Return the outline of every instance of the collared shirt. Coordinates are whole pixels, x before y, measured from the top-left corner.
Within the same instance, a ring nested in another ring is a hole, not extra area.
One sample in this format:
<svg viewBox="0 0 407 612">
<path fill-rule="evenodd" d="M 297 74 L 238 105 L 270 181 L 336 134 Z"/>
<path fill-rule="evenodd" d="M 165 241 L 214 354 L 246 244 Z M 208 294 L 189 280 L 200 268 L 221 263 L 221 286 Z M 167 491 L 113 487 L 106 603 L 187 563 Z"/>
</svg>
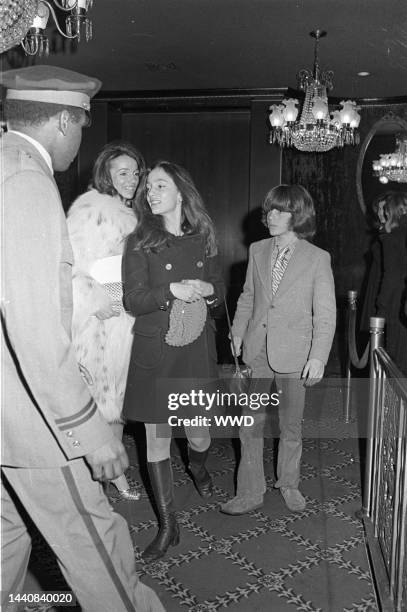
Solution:
<svg viewBox="0 0 407 612">
<path fill-rule="evenodd" d="M 54 173 L 52 163 L 51 157 L 48 152 L 43 146 L 43 145 L 36 140 L 26 134 L 16 130 L 8 130 L 8 133 L 12 133 L 16 134 L 25 139 L 29 142 L 36 148 L 43 158 L 50 170 L 52 174 Z"/>
<path fill-rule="evenodd" d="M 293 240 L 288 244 L 281 248 L 280 249 L 276 243 L 272 253 L 271 266 L 271 272 L 272 294 L 275 295 L 283 277 L 288 264 L 298 242 L 298 238 L 295 236 Z"/>
</svg>

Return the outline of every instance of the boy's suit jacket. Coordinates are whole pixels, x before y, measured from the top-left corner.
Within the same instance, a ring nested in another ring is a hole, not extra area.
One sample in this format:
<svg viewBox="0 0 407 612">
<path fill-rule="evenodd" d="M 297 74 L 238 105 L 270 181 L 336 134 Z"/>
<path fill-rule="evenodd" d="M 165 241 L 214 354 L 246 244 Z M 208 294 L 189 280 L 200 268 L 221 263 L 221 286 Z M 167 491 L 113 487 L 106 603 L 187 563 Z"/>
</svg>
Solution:
<svg viewBox="0 0 407 612">
<path fill-rule="evenodd" d="M 301 371 L 309 358 L 316 358 L 326 364 L 329 354 L 336 326 L 336 311 L 334 282 L 328 253 L 302 239 L 298 240 L 276 293 L 272 296 L 271 279 L 271 258 L 276 239 L 270 238 L 252 244 L 249 253 L 249 261 L 244 288 L 238 302 L 232 328 L 234 335 L 243 339 L 243 361 L 249 365 L 259 353 L 267 336 L 267 353 L 270 366 L 273 370 L 283 373 Z"/>
<path fill-rule="evenodd" d="M 72 252 L 68 237 L 65 218 L 58 190 L 52 174 L 44 159 L 35 146 L 17 134 L 6 133 L 0 139 L 0 189 L 2 204 L 2 388 L 2 464 L 8 466 L 31 467 L 55 467 L 93 451 L 109 441 L 113 434 L 101 415 L 81 376 L 76 362 L 70 337 L 72 309 Z"/>
</svg>

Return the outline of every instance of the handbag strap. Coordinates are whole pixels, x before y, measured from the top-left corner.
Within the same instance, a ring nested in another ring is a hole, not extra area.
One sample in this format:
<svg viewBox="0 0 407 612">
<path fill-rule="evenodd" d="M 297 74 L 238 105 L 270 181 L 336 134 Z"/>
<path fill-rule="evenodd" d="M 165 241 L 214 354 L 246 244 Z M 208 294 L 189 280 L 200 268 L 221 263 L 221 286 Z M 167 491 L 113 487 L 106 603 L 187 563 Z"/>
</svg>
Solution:
<svg viewBox="0 0 407 612">
<path fill-rule="evenodd" d="M 229 312 L 226 300 L 226 297 L 224 297 L 224 302 L 229 331 L 230 335 L 232 352 L 235 364 L 236 369 L 236 373 L 240 371 L 240 368 L 237 356 L 237 352 L 236 351 L 234 335 L 233 334 L 232 329 Z"/>
</svg>

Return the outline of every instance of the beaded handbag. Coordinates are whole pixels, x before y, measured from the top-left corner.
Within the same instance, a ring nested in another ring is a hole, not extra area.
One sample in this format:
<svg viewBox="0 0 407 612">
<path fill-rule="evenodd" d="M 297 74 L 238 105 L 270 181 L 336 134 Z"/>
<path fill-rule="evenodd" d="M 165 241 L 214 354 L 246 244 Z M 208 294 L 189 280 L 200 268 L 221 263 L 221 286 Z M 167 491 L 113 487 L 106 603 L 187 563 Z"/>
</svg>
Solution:
<svg viewBox="0 0 407 612">
<path fill-rule="evenodd" d="M 207 305 L 202 297 L 197 300 L 189 303 L 179 299 L 175 299 L 172 303 L 169 320 L 169 328 L 165 338 L 166 343 L 172 346 L 179 347 L 187 345 L 196 340 L 201 334 L 204 328 L 207 316 Z"/>
</svg>

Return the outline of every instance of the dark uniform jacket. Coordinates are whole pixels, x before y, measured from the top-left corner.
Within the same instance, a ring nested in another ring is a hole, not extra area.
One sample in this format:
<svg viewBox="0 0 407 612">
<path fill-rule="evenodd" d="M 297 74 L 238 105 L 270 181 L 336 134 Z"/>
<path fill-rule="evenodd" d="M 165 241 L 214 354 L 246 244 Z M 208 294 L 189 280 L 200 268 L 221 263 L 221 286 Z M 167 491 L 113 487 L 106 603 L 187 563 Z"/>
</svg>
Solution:
<svg viewBox="0 0 407 612">
<path fill-rule="evenodd" d="M 190 379 L 189 388 L 193 387 L 197 380 L 217 376 L 216 366 L 217 360 L 215 340 L 215 325 L 209 314 L 202 334 L 194 342 L 182 347 L 169 346 L 165 341 L 173 297 L 170 291 L 170 283 L 190 279 L 204 280 L 213 284 L 217 305 L 223 298 L 224 288 L 218 256 L 210 257 L 205 256 L 205 246 L 201 235 L 187 235 L 172 238 L 168 246 L 156 253 L 148 253 L 143 250 L 135 250 L 135 238 L 132 234 L 128 240 L 123 260 L 124 299 L 126 308 L 137 318 L 133 329 L 134 337 L 124 404 L 124 416 L 129 419 L 155 423 L 165 422 L 168 416 L 167 407 L 162 399 L 156 395 L 160 379 L 175 378 Z"/>
</svg>

